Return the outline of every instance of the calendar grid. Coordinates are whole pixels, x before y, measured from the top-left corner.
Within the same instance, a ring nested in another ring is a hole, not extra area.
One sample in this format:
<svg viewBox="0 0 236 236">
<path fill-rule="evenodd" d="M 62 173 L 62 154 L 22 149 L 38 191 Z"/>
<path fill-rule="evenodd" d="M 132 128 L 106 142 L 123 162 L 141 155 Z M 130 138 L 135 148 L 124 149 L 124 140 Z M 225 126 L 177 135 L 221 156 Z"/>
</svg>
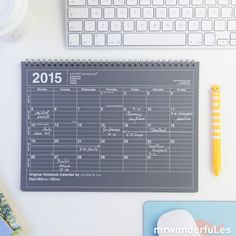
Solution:
<svg viewBox="0 0 236 236">
<path fill-rule="evenodd" d="M 95 89 L 91 94 L 85 92 L 81 92 L 81 89 L 71 87 L 67 89 L 62 100 L 60 88 L 54 88 L 46 89 L 45 97 L 40 95 L 41 91 L 38 94 L 36 88 L 29 88 L 29 95 L 32 101 L 27 109 L 32 110 L 30 123 L 37 127 L 43 126 L 43 130 L 47 131 L 47 127 L 51 127 L 53 135 L 43 135 L 36 137 L 37 143 L 31 145 L 31 151 L 40 147 L 50 148 L 50 141 L 52 144 L 52 150 L 48 152 L 49 157 L 52 153 L 53 159 L 52 171 L 56 170 L 56 163 L 60 162 L 57 155 L 72 156 L 64 161 L 71 164 L 66 166 L 74 166 L 76 171 L 128 171 L 134 169 L 138 171 L 149 171 L 150 168 L 155 171 L 161 171 L 165 170 L 170 172 L 173 168 L 178 169 L 178 163 L 172 164 L 172 150 L 171 145 L 172 135 L 180 142 L 179 147 L 176 146 L 175 154 L 177 158 L 179 152 L 177 148 L 187 148 L 183 140 L 192 140 L 193 133 L 192 122 L 186 121 L 177 122 L 173 121 L 175 111 L 180 109 L 179 113 L 187 114 L 185 119 L 190 119 L 193 115 L 193 101 L 182 92 L 177 97 L 184 103 L 190 104 L 182 110 L 180 101 L 177 105 L 171 103 L 171 98 L 175 89 L 164 89 L 164 92 L 153 92 L 153 89 L 130 88 L 132 89 L 117 88 L 111 91 L 104 88 Z M 37 171 L 44 171 L 44 169 L 40 169 L 36 160 L 30 159 L 31 172 L 36 165 Z M 51 93 L 52 98 L 51 105 L 40 106 Z M 194 153 L 188 151 L 182 150 L 181 155 L 187 154 L 192 162 Z M 192 170 L 186 161 L 182 166 L 182 170 Z M 168 161 L 161 163 L 162 157 L 158 152 L 168 156 Z M 47 165 L 50 162 L 42 159 L 41 166 Z M 81 139 L 79 134 L 81 130 L 86 135 Z M 66 167 L 63 171 L 70 172 L 73 168 Z M 74 136 L 68 130 L 76 129 Z M 186 92 L 193 91 L 188 88 Z M 87 95 L 91 99 L 85 99 Z M 62 149 L 68 149 L 65 153 Z M 109 156 L 103 154 L 109 152 Z M 153 146 L 154 143 L 160 146 Z M 71 107 L 71 103 L 76 104 Z M 35 136 L 35 132 L 30 134 Z M 180 139 L 177 134 L 181 134 Z M 176 124 L 179 128 L 175 129 Z M 97 106 L 93 106 L 97 102 Z M 65 166 L 62 162 L 61 166 Z M 95 130 L 97 130 L 97 137 Z M 159 141 L 163 143 L 156 143 Z M 135 149 L 140 150 L 136 152 Z"/>
</svg>

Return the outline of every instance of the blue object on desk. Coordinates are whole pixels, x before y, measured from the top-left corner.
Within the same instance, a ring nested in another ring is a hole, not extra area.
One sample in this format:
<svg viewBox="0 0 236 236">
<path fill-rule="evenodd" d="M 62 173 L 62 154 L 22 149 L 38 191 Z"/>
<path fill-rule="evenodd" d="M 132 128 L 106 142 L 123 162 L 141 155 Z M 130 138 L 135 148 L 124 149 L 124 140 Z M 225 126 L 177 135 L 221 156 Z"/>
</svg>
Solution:
<svg viewBox="0 0 236 236">
<path fill-rule="evenodd" d="M 236 216 L 236 202 L 174 202 L 168 201 L 170 202 L 146 202 L 144 206 L 144 236 L 158 236 L 154 230 L 157 225 L 158 218 L 164 214 L 170 211 L 178 209 L 184 209 L 190 212 L 195 220 L 200 220 L 205 222 L 211 225 L 218 227 L 224 224 L 224 228 L 230 228 L 231 233 L 225 234 L 219 234 L 222 235 L 229 235 L 236 236 L 236 226 L 235 222 Z"/>
<path fill-rule="evenodd" d="M 5 221 L 0 217 L 0 236 L 12 236 L 13 232 L 13 231 Z"/>
</svg>

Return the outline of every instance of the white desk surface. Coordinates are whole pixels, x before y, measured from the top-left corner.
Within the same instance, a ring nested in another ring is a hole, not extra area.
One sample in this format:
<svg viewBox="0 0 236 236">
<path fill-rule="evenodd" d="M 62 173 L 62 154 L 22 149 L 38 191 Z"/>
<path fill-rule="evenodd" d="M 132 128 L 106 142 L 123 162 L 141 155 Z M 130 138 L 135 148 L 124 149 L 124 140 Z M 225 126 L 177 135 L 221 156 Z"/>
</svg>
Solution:
<svg viewBox="0 0 236 236">
<path fill-rule="evenodd" d="M 236 200 L 236 158 L 235 154 L 236 138 L 236 127 L 235 123 L 236 113 L 235 99 L 236 89 L 236 50 L 69 50 L 64 47 L 64 39 L 63 30 L 64 26 L 63 13 L 63 6 L 64 0 L 30 0 L 30 26 L 26 35 L 17 43 L 0 42 L 0 178 L 8 193 L 14 201 L 20 213 L 23 217 L 29 229 L 29 236 L 89 236 L 93 235 L 100 236 L 141 236 L 143 232 L 143 205 L 145 201 L 152 200 Z M 200 95 L 199 126 L 200 130 L 199 137 L 199 192 L 191 194 L 151 193 L 65 193 L 35 193 L 21 192 L 20 188 L 21 112 L 21 89 L 20 62 L 26 58 L 35 59 L 104 59 L 124 59 L 129 60 L 136 59 L 149 60 L 166 59 L 192 59 L 200 61 Z M 220 83 L 222 90 L 222 114 L 223 168 L 221 176 L 217 178 L 212 175 L 211 169 L 209 104 L 209 88 L 214 83 Z"/>
</svg>

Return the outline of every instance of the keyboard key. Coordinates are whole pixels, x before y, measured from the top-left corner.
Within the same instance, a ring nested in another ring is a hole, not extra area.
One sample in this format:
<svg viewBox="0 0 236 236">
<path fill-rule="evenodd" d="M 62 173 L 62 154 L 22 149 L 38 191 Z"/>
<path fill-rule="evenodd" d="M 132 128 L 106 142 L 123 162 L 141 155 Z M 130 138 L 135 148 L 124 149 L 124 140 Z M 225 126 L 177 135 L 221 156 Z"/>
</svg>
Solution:
<svg viewBox="0 0 236 236">
<path fill-rule="evenodd" d="M 110 0 L 101 0 L 101 5 L 104 6 L 111 6 L 112 1 Z"/>
<path fill-rule="evenodd" d="M 172 31 L 173 29 L 173 21 L 163 21 L 163 28 L 162 26 L 163 31 Z"/>
<path fill-rule="evenodd" d="M 125 0 L 114 0 L 114 5 L 117 6 L 123 6 L 125 4 Z"/>
<path fill-rule="evenodd" d="M 206 33 L 205 35 L 204 44 L 207 46 L 214 46 L 215 45 L 215 41 L 216 37 L 215 34 L 211 33 Z"/>
<path fill-rule="evenodd" d="M 141 17 L 141 12 L 140 8 L 130 8 L 130 18 L 136 19 Z"/>
<path fill-rule="evenodd" d="M 147 29 L 147 21 L 137 21 L 137 31 L 146 31 Z"/>
<path fill-rule="evenodd" d="M 163 6 L 164 4 L 164 0 L 153 0 L 153 5 L 156 6 L 154 5 Z"/>
<path fill-rule="evenodd" d="M 134 21 L 124 21 L 124 31 L 134 31 Z"/>
<path fill-rule="evenodd" d="M 95 34 L 94 41 L 95 46 L 104 46 L 105 44 L 105 35 L 103 34 Z"/>
<path fill-rule="evenodd" d="M 232 8 L 222 8 L 221 11 L 222 18 L 231 18 L 232 16 Z"/>
<path fill-rule="evenodd" d="M 190 2 L 189 0 L 179 0 L 179 5 L 187 6 L 191 3 Z"/>
<path fill-rule="evenodd" d="M 85 5 L 85 0 L 69 0 L 68 2 L 70 6 L 81 6 Z"/>
<path fill-rule="evenodd" d="M 236 39 L 231 39 L 230 43 L 232 46 L 236 46 Z"/>
<path fill-rule="evenodd" d="M 169 17 L 172 18 L 179 18 L 180 16 L 180 9 L 178 8 L 169 8 Z"/>
<path fill-rule="evenodd" d="M 80 35 L 78 34 L 69 34 L 69 40 L 68 41 L 70 42 L 68 42 L 70 46 L 79 46 L 80 44 Z"/>
<path fill-rule="evenodd" d="M 186 21 L 178 21 L 180 20 L 176 21 L 176 31 L 185 31 L 186 29 Z"/>
<path fill-rule="evenodd" d="M 196 33 L 194 34 L 189 34 L 188 37 L 188 45 L 191 46 L 201 46 L 202 44 L 202 34 Z"/>
<path fill-rule="evenodd" d="M 236 33 L 231 33 L 230 36 L 231 39 L 236 39 Z"/>
<path fill-rule="evenodd" d="M 227 41 L 230 37 L 230 33 L 225 31 L 218 31 L 216 32 L 215 32 L 217 40 L 218 39 L 227 39 Z"/>
<path fill-rule="evenodd" d="M 196 8 L 195 11 L 195 17 L 198 18 L 205 18 L 206 16 L 206 9 L 204 8 Z"/>
<path fill-rule="evenodd" d="M 205 0 L 205 4 L 208 5 L 216 5 L 216 0 Z"/>
<path fill-rule="evenodd" d="M 80 19 L 84 19 L 88 18 L 89 14 L 88 8 L 69 8 L 69 17 L 70 19 L 75 18 Z"/>
<path fill-rule="evenodd" d="M 195 5 L 202 5 L 203 4 L 203 0 L 192 0 L 192 4 Z"/>
<path fill-rule="evenodd" d="M 97 6 L 98 4 L 98 0 L 86 0 L 88 1 L 88 5 L 91 6 Z"/>
<path fill-rule="evenodd" d="M 82 24 L 83 26 L 83 22 L 81 21 L 69 21 L 69 31 L 71 32 L 82 31 L 83 29 Z"/>
<path fill-rule="evenodd" d="M 90 32 L 95 31 L 95 21 L 85 21 L 84 25 L 85 31 L 86 31 Z"/>
<path fill-rule="evenodd" d="M 227 46 L 228 44 L 228 40 L 226 39 L 218 39 L 217 42 L 218 45 L 221 46 Z"/>
<path fill-rule="evenodd" d="M 151 4 L 151 0 L 140 0 L 140 4 L 141 6 L 145 6 L 146 4 L 146 6 Z"/>
<path fill-rule="evenodd" d="M 126 8 L 117 8 L 117 18 L 120 19 L 126 19 L 128 16 L 128 9 Z"/>
<path fill-rule="evenodd" d="M 228 30 L 231 31 L 236 31 L 236 20 L 229 20 L 228 23 Z"/>
<path fill-rule="evenodd" d="M 91 8 L 91 18 L 96 19 L 100 19 L 102 16 L 102 9 L 100 8 Z"/>
<path fill-rule="evenodd" d="M 183 8 L 182 11 L 182 17 L 185 18 L 192 18 L 193 16 L 193 9 L 191 8 Z"/>
<path fill-rule="evenodd" d="M 109 19 L 113 19 L 115 16 L 115 12 L 114 8 L 104 8 L 104 18 Z"/>
<path fill-rule="evenodd" d="M 219 5 L 229 5 L 229 0 L 219 0 Z"/>
<path fill-rule="evenodd" d="M 160 21 L 150 21 L 150 26 L 149 24 L 150 28 L 150 31 L 159 31 L 160 29 Z"/>
<path fill-rule="evenodd" d="M 146 34 L 139 34 L 135 33 L 137 34 L 124 34 L 124 45 L 127 46 L 175 46 L 184 46 L 186 38 L 185 39 L 185 34 L 172 34 L 162 33 L 152 34 L 154 33 Z"/>
<path fill-rule="evenodd" d="M 199 29 L 199 21 L 194 20 L 190 20 L 192 21 L 189 21 L 189 24 L 188 29 L 191 31 L 198 31 Z"/>
<path fill-rule="evenodd" d="M 214 27 L 216 31 L 224 31 L 226 27 L 226 25 L 225 21 L 217 20 L 216 19 Z"/>
<path fill-rule="evenodd" d="M 177 5 L 177 0 L 166 0 L 166 5 L 169 6 L 173 6 Z"/>
<path fill-rule="evenodd" d="M 108 34 L 108 45 L 111 46 L 117 46 L 121 45 L 121 34 Z"/>
<path fill-rule="evenodd" d="M 85 46 L 92 46 L 92 34 L 82 34 L 82 45 Z"/>
<path fill-rule="evenodd" d="M 121 22 L 119 21 L 111 21 L 110 27 L 111 31 L 121 31 Z"/>
<path fill-rule="evenodd" d="M 219 16 L 219 8 L 209 8 L 208 11 L 208 17 L 213 18 L 218 18 Z"/>
<path fill-rule="evenodd" d="M 107 31 L 108 31 L 108 21 L 98 21 L 98 31 L 102 32 Z"/>
<path fill-rule="evenodd" d="M 208 20 L 203 20 L 202 23 L 202 30 L 205 31 L 209 31 L 213 29 L 213 25 L 212 21 Z"/>
<path fill-rule="evenodd" d="M 143 18 L 148 19 L 153 18 L 154 14 L 153 11 L 154 13 L 154 9 L 152 8 L 143 8 Z"/>
<path fill-rule="evenodd" d="M 167 12 L 166 8 L 156 8 L 156 18 L 166 18 L 167 16 Z"/>
<path fill-rule="evenodd" d="M 136 0 L 127 0 L 127 5 L 130 6 L 134 6 L 138 5 L 138 1 Z"/>
</svg>

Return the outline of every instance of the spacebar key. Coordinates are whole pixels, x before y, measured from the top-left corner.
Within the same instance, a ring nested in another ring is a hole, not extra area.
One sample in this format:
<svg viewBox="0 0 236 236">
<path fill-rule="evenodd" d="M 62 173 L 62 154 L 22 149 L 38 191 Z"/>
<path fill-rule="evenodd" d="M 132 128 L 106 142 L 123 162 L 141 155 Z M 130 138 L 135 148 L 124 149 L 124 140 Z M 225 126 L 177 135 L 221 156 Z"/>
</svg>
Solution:
<svg viewBox="0 0 236 236">
<path fill-rule="evenodd" d="M 186 42 L 185 34 L 171 34 L 159 33 L 157 34 L 124 34 L 124 46 L 184 46 Z"/>
</svg>

